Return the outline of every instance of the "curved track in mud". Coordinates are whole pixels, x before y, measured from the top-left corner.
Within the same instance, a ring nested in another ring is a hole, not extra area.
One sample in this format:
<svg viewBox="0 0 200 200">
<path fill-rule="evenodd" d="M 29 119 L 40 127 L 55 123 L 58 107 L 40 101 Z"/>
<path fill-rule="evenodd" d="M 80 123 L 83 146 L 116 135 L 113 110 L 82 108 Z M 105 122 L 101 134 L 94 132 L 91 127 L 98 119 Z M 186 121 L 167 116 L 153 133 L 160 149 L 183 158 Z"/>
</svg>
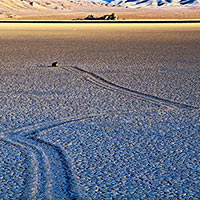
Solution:
<svg viewBox="0 0 200 200">
<path fill-rule="evenodd" d="M 20 199 L 78 199 L 78 195 L 75 189 L 75 185 L 72 174 L 69 160 L 67 158 L 64 151 L 59 147 L 55 145 L 38 138 L 37 135 L 38 132 L 51 128 L 75 121 L 79 121 L 83 119 L 77 119 L 75 120 L 61 121 L 41 123 L 30 126 L 19 128 L 12 131 L 6 132 L 1 133 L 0 138 L 3 142 L 8 143 L 9 145 L 17 147 L 22 153 L 26 157 L 24 165 L 26 169 L 24 180 L 24 185 L 25 189 L 21 195 Z"/>
<path fill-rule="evenodd" d="M 38 137 L 38 133 L 44 130 L 75 122 L 100 116 L 111 114 L 112 113 L 102 113 L 98 115 L 93 115 L 83 118 L 78 118 L 64 119 L 53 121 L 39 123 L 7 131 L 1 132 L 0 139 L 1 140 L 20 149 L 20 150 L 25 156 L 25 163 L 24 183 L 25 189 L 20 198 L 23 199 L 78 199 L 78 195 L 75 190 L 75 186 L 69 160 L 68 161 L 65 153 L 60 147 L 43 140 Z M 84 78 L 99 87 L 123 94 L 132 96 L 137 98 L 155 103 L 161 107 L 154 110 L 163 110 L 167 109 L 165 106 L 172 108 L 176 108 L 188 110 L 196 110 L 200 108 L 193 106 L 179 103 L 164 99 L 151 95 L 139 92 L 116 84 L 111 82 L 96 74 L 77 67 L 62 67 L 64 70 L 76 72 Z M 152 108 L 151 110 L 139 111 L 142 112 L 150 112 L 154 111 Z M 127 111 L 130 112 L 138 112 L 136 111 Z"/>
<path fill-rule="evenodd" d="M 73 182 L 72 173 L 70 170 L 69 161 L 67 161 L 63 151 L 58 147 L 35 137 L 30 137 L 30 138 L 18 136 L 14 136 L 8 135 L 2 135 L 0 139 L 17 147 L 25 154 L 28 159 L 25 161 L 28 163 L 24 163 L 26 166 L 26 172 L 24 181 L 25 189 L 23 193 L 20 198 L 25 199 L 56 199 L 60 198 L 75 199 L 75 194 L 73 186 Z"/>
<path fill-rule="evenodd" d="M 84 118 L 65 118 L 61 120 L 52 121 L 40 123 L 24 126 L 20 128 L 14 129 L 9 131 L 5 131 L 0 133 L 0 140 L 6 143 L 19 149 L 24 156 L 25 160 L 24 167 L 25 165 L 24 182 L 24 190 L 19 199 L 71 199 L 79 199 L 78 191 L 77 193 L 76 188 L 76 184 L 73 177 L 71 170 L 70 162 L 64 152 L 60 147 L 38 138 L 38 133 L 45 130 L 63 125 L 81 121 L 85 119 L 89 119 L 94 117 L 96 117 L 92 115 Z"/>
<path fill-rule="evenodd" d="M 102 88 L 107 89 L 112 91 L 121 93 L 126 95 L 130 95 L 140 99 L 154 103 L 158 104 L 156 105 L 166 106 L 170 107 L 175 108 L 190 110 L 199 110 L 200 108 L 192 105 L 189 105 L 172 101 L 167 99 L 165 99 L 149 94 L 144 93 L 134 90 L 121 86 L 109 81 L 98 75 L 92 72 L 90 72 L 76 66 L 68 66 L 66 67 L 62 67 L 62 69 L 69 71 L 75 72 L 80 74 L 88 81 Z"/>
<path fill-rule="evenodd" d="M 80 118 L 65 118 L 58 120 L 38 123 L 21 127 L 19 128 L 8 131 L 2 131 L 0 135 L 0 140 L 6 143 L 19 149 L 25 158 L 24 164 L 25 170 L 23 174 L 24 176 L 24 187 L 23 194 L 21 194 L 20 199 L 61 199 L 59 198 L 68 199 L 79 199 L 79 196 L 76 190 L 76 185 L 71 171 L 70 162 L 64 152 L 61 148 L 55 145 L 41 139 L 38 136 L 41 131 L 60 126 L 78 122 L 85 120 L 93 119 L 97 117 L 113 114 L 133 113 L 134 114 L 153 112 L 164 109 L 157 109 L 150 109 L 139 111 L 133 110 L 118 112 L 103 113 Z"/>
</svg>

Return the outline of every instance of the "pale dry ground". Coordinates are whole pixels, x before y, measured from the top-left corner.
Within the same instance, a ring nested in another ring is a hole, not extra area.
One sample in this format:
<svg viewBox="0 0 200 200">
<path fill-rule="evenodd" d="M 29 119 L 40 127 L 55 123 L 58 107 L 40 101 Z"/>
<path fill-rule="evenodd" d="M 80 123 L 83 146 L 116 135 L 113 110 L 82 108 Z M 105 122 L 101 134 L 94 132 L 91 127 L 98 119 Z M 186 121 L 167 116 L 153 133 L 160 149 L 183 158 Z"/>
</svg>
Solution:
<svg viewBox="0 0 200 200">
<path fill-rule="evenodd" d="M 170 25 L 160 24 L 52 24 L 0 24 L 0 160 L 0 199 L 70 199 L 75 191 L 81 199 L 168 199 L 198 199 L 199 193 L 199 167 L 198 157 L 199 153 L 200 97 L 200 61 L 199 57 L 200 47 L 200 24 L 174 24 Z M 49 67 L 54 60 L 59 62 L 59 68 Z M 161 99 L 169 100 L 168 105 Z M 134 91 L 146 94 L 141 96 Z M 187 105 L 192 107 L 183 107 Z"/>
<path fill-rule="evenodd" d="M 182 24 L 176 23 L 172 24 L 158 23 L 155 24 L 153 23 L 144 24 L 142 23 L 133 24 L 135 23 L 120 24 L 104 23 L 96 24 L 88 23 L 90 24 L 78 23 L 80 24 L 72 23 L 66 23 L 62 24 L 56 23 L 41 23 L 43 24 L 37 23 L 11 23 L 13 24 L 5 23 L 0 24 L 0 29 L 1 33 L 0 37 L 6 36 L 11 37 L 14 39 L 21 35 L 25 35 L 28 37 L 32 37 L 39 38 L 43 36 L 47 38 L 51 38 L 54 34 L 58 38 L 62 38 L 67 36 L 76 38 L 80 38 L 81 36 L 88 37 L 92 36 L 96 38 L 96 34 L 102 37 L 111 37 L 109 38 L 115 37 L 116 33 L 126 33 L 126 31 L 130 33 L 147 31 L 166 32 L 175 32 L 177 31 L 181 33 L 182 31 L 193 32 L 199 32 L 200 28 L 200 23 L 180 23 Z M 114 35 L 110 34 L 102 34 L 104 31 L 112 33 L 115 33 Z M 125 36 L 124 34 L 124 38 L 129 39 Z"/>
<path fill-rule="evenodd" d="M 162 10 L 154 9 L 133 9 L 113 8 L 107 8 L 98 10 L 94 9 L 91 9 L 87 11 L 66 12 L 64 13 L 53 13 L 49 14 L 45 13 L 38 13 L 34 14 L 30 13 L 23 15 L 17 15 L 9 19 L 7 15 L 0 15 L 0 20 L 71 20 L 79 18 L 83 19 L 84 18 L 90 14 L 92 14 L 98 17 L 102 16 L 106 14 L 110 14 L 114 12 L 118 15 L 120 20 L 141 20 L 156 19 L 169 20 L 167 19 L 173 20 L 177 20 L 196 19 L 200 19 L 200 10 L 193 10 L 185 9 L 175 10 L 160 9 Z"/>
<path fill-rule="evenodd" d="M 153 9 L 147 8 L 149 9 L 120 8 L 105 7 L 105 6 L 101 7 L 97 7 L 85 8 L 81 8 L 74 11 L 48 11 L 48 12 L 41 10 L 43 11 L 37 11 L 17 12 L 13 11 L 5 13 L 4 12 L 0 13 L 0 20 L 73 20 L 79 18 L 83 19 L 87 16 L 91 14 L 97 16 L 95 17 L 99 17 L 107 14 L 116 13 L 119 18 L 119 20 L 141 20 L 156 19 L 169 20 L 167 19 L 173 20 L 200 19 L 200 9 L 188 9 L 190 8 L 176 9 L 171 8 L 169 9 L 162 8 L 157 9 Z"/>
</svg>

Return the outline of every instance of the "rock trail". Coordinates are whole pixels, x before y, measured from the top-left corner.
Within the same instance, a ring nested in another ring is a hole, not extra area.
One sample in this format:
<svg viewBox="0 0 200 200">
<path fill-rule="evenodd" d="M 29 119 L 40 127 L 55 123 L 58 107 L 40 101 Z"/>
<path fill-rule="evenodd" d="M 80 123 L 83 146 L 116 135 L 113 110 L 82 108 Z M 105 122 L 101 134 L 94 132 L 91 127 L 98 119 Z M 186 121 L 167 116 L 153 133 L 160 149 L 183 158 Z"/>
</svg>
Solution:
<svg viewBox="0 0 200 200">
<path fill-rule="evenodd" d="M 1 133 L 0 140 L 1 140 L 20 149 L 23 154 L 27 157 L 25 165 L 26 167 L 26 171 L 24 179 L 25 190 L 21 196 L 22 199 L 57 199 L 61 198 L 68 199 L 77 199 L 77 195 L 74 188 L 74 181 L 72 177 L 72 174 L 69 161 L 65 158 L 67 158 L 63 150 L 59 147 L 53 144 L 47 142 L 41 139 L 37 138 L 36 132 L 30 131 L 28 135 L 28 129 L 25 135 L 17 129 L 17 130 L 9 133 Z M 18 130 L 21 134 L 16 134 Z M 50 127 L 42 127 L 47 129 Z"/>
<path fill-rule="evenodd" d="M 140 99 L 154 103 L 158 104 L 156 105 L 167 106 L 173 108 L 183 109 L 190 110 L 199 110 L 200 108 L 195 106 L 182 103 L 176 102 L 166 99 L 161 98 L 150 94 L 148 94 L 127 88 L 119 85 L 107 80 L 100 76 L 94 73 L 83 69 L 76 66 L 68 66 L 66 67 L 61 67 L 65 70 L 66 70 L 78 73 L 82 76 L 88 81 L 102 88 L 107 89 L 112 91 L 121 93 L 126 95 L 130 95 Z"/>
<path fill-rule="evenodd" d="M 57 199 L 61 198 L 70 199 L 77 199 L 79 198 L 78 194 L 76 190 L 76 185 L 71 171 L 70 162 L 64 152 L 61 148 L 55 145 L 43 140 L 38 137 L 39 132 L 64 125 L 65 125 L 95 118 L 105 116 L 112 114 L 114 115 L 117 114 L 132 113 L 136 115 L 143 113 L 154 112 L 164 109 L 156 108 L 158 109 L 139 110 L 141 111 L 131 110 L 127 111 L 115 112 L 103 113 L 94 115 L 90 115 L 86 117 L 74 118 L 65 118 L 58 120 L 43 122 L 25 126 L 15 129 L 9 131 L 5 130 L 0 133 L 0 140 L 6 143 L 19 149 L 22 154 L 25 158 L 24 165 L 25 170 L 23 174 L 24 178 L 24 187 L 23 194 L 19 197 L 22 199 Z"/>
</svg>

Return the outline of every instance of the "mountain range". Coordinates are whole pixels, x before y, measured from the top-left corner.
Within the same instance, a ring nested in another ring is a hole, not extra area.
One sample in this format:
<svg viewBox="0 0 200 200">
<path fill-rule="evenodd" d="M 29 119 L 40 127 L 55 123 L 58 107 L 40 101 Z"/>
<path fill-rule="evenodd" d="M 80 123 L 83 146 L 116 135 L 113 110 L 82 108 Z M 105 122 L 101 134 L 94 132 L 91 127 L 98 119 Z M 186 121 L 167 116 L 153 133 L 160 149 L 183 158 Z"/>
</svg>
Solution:
<svg viewBox="0 0 200 200">
<path fill-rule="evenodd" d="M 109 5 L 115 6 L 119 6 L 128 8 L 137 7 L 137 8 L 142 7 L 195 7 L 199 7 L 199 3 L 198 0 L 114 0 L 109 3 Z"/>
<path fill-rule="evenodd" d="M 173 7 L 186 7 L 195 8 L 199 7 L 199 3 L 198 0 L 114 0 L 109 3 L 109 5 L 114 6 L 119 6 L 129 8 L 151 7 Z"/>
<path fill-rule="evenodd" d="M 131 15 L 134 11 L 134 13 L 138 13 L 139 8 L 144 9 L 148 8 L 157 9 L 156 13 L 163 8 L 169 10 L 184 8 L 184 10 L 195 10 L 196 14 L 195 13 L 195 18 L 200 16 L 200 0 L 112 0 L 114 1 L 108 0 L 107 1 L 101 0 L 0 0 L 0 18 L 15 18 L 25 16 L 27 20 L 29 16 L 34 16 L 34 18 L 41 16 L 68 16 L 68 19 L 72 19 L 72 16 L 84 17 L 88 14 L 94 13 L 95 14 L 105 14 L 114 12 L 119 13 L 128 13 Z M 144 16 L 143 14 L 139 16 Z"/>
</svg>

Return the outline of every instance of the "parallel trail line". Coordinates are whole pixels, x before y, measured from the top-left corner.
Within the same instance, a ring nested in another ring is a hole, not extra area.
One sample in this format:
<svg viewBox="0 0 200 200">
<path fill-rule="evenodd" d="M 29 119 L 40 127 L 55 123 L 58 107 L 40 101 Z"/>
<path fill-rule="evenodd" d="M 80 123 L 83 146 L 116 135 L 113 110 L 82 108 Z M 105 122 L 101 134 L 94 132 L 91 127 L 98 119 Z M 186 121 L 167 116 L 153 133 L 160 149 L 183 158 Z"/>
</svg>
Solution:
<svg viewBox="0 0 200 200">
<path fill-rule="evenodd" d="M 75 72 L 80 74 L 88 81 L 98 86 L 106 89 L 124 94 L 133 96 L 137 98 L 155 103 L 162 106 L 164 105 L 167 106 L 174 108 L 184 109 L 189 110 L 199 110 L 200 108 L 192 105 L 189 105 L 172 101 L 167 99 L 165 99 L 149 94 L 148 94 L 134 90 L 121 86 L 109 81 L 98 75 L 92 72 L 87 71 L 76 66 L 68 66 L 66 67 L 62 67 L 62 69 L 69 71 Z"/>
<path fill-rule="evenodd" d="M 30 197 L 35 198 L 41 194 L 41 193 L 45 193 L 45 196 L 48 196 L 48 199 L 53 199 L 53 188 L 54 184 L 51 175 L 52 170 L 56 166 L 60 166 L 56 169 L 63 168 L 59 170 L 64 169 L 64 172 L 61 172 L 62 177 L 66 180 L 70 180 L 70 176 L 68 175 L 68 171 L 66 157 L 63 151 L 58 147 L 52 144 L 37 138 L 37 134 L 42 131 L 61 126 L 61 125 L 75 123 L 86 119 L 90 119 L 104 116 L 112 114 L 115 115 L 115 114 L 132 113 L 136 114 L 146 113 L 150 113 L 158 111 L 163 111 L 166 109 L 160 108 L 151 109 L 142 110 L 131 110 L 115 112 L 116 111 L 102 113 L 85 117 L 64 118 L 59 120 L 54 120 L 46 122 L 42 122 L 30 125 L 25 126 L 15 129 L 7 131 L 1 132 L 0 136 L 0 140 L 1 140 L 17 147 L 20 147 L 25 155 L 29 157 L 29 159 L 26 164 L 30 165 L 27 170 L 32 172 L 27 173 L 29 177 L 25 177 L 26 188 L 25 189 L 24 194 L 20 197 L 24 199 L 29 199 Z M 54 157 L 54 161 L 52 161 L 52 157 Z M 71 196 L 70 192 L 67 196 Z M 59 158 L 55 160 L 55 157 Z M 59 183 L 59 180 L 56 181 Z M 52 165 L 54 166 L 52 169 Z"/>
<path fill-rule="evenodd" d="M 64 155 L 62 150 L 58 147 L 35 137 L 25 137 L 13 134 L 3 134 L 0 136 L 0 140 L 11 144 L 12 145 L 20 147 L 24 152 L 26 151 L 29 155 L 30 159 L 27 164 L 31 166 L 32 172 L 27 175 L 30 177 L 25 177 L 26 181 L 25 190 L 21 196 L 22 199 L 39 199 L 37 198 L 53 199 L 58 198 L 59 195 L 64 198 L 66 197 L 71 199 L 75 199 L 74 194 L 75 196 L 72 185 L 73 185 L 72 180 L 71 173 L 68 162 L 65 155 Z"/>
</svg>

